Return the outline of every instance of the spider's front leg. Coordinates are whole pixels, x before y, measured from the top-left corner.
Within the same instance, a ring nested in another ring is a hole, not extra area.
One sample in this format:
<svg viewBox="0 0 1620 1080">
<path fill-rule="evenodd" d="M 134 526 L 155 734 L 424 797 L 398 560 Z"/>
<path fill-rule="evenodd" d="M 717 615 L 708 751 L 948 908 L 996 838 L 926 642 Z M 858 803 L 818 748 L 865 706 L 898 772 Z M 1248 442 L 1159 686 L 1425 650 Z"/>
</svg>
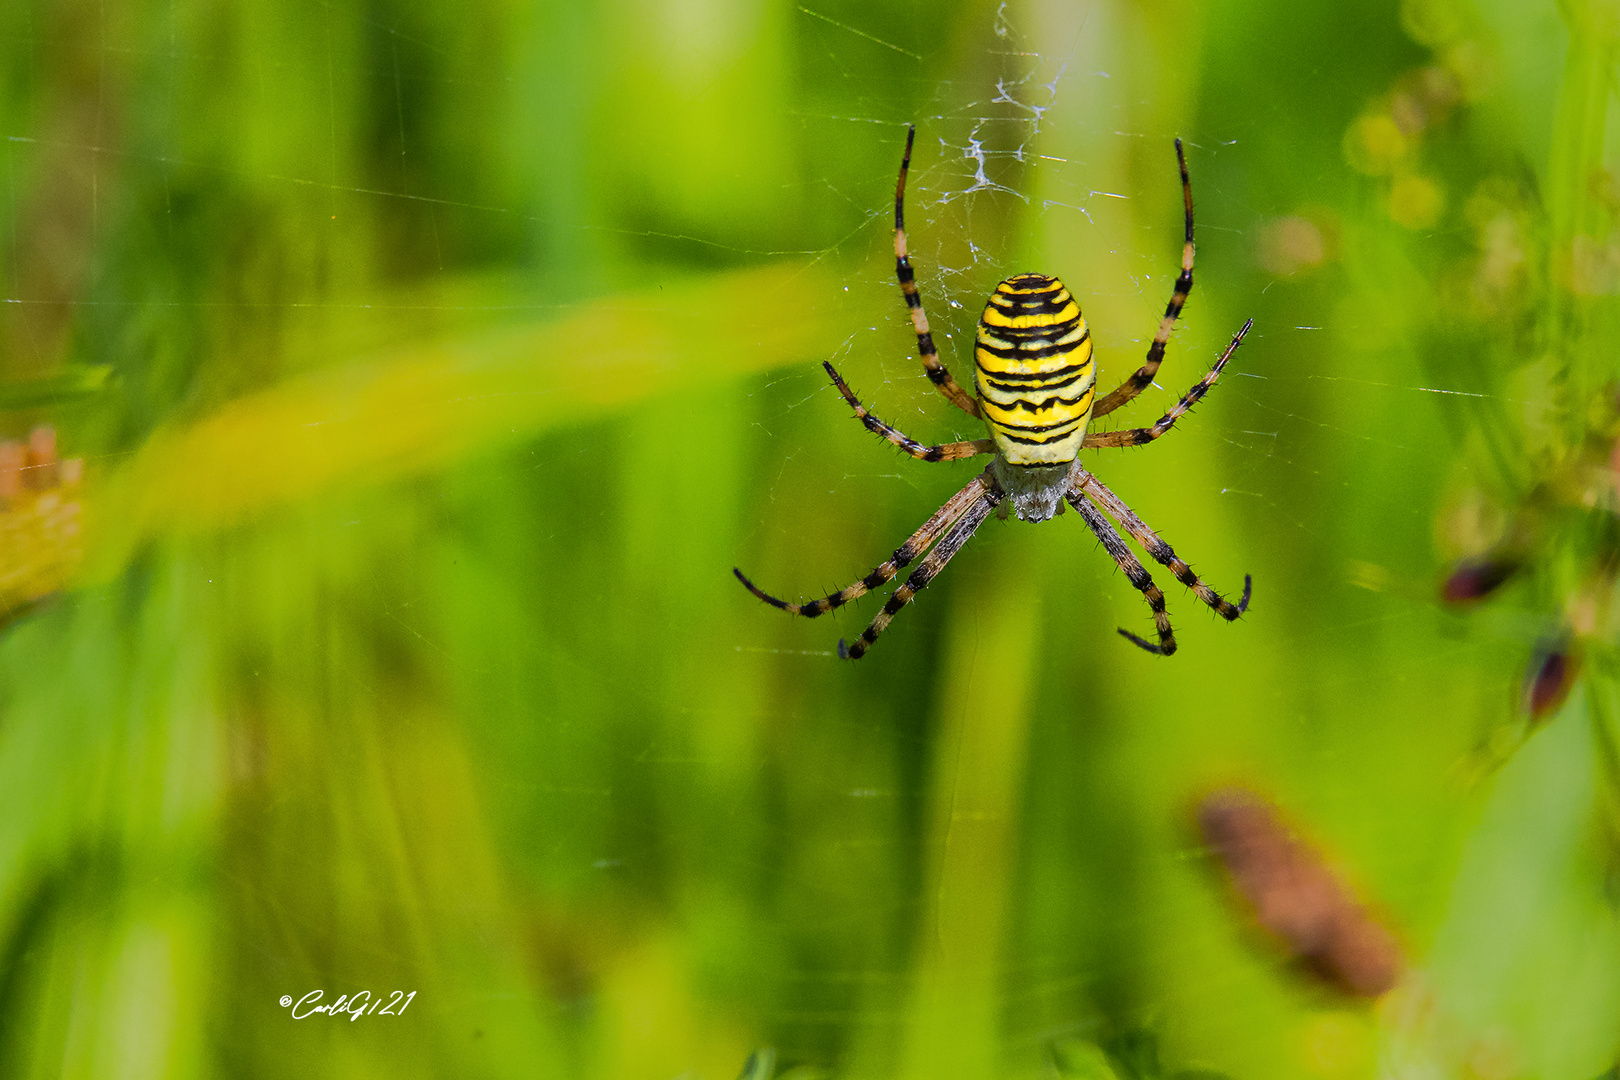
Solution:
<svg viewBox="0 0 1620 1080">
<path fill-rule="evenodd" d="M 1199 578 L 1184 560 L 1116 495 L 1091 474 L 1077 464 L 1073 470 L 1073 489 L 1090 497 L 1110 515 L 1157 561 L 1168 568 L 1182 584 L 1194 592 L 1200 600 L 1228 621 L 1236 621 L 1246 610 L 1251 596 L 1252 578 L 1246 574 L 1243 593 L 1237 605 L 1229 602 Z"/>
<path fill-rule="evenodd" d="M 784 601 L 760 589 L 738 568 L 734 568 L 734 575 L 754 596 L 772 606 L 796 615 L 813 618 L 839 607 L 892 580 L 898 572 L 935 544 L 943 532 L 956 523 L 978 502 L 992 490 L 992 482 L 985 474 L 977 477 L 943 504 L 890 558 L 860 580 L 823 598 L 802 603 Z"/>
<path fill-rule="evenodd" d="M 1177 647 L 1166 611 L 1165 597 L 1123 539 L 1099 509 L 1088 500 L 1079 485 L 1071 486 L 1066 496 L 1132 584 L 1142 593 L 1152 612 L 1160 644 L 1156 645 L 1120 627 L 1118 633 L 1150 653 L 1166 656 L 1172 655 Z"/>
<path fill-rule="evenodd" d="M 853 644 L 848 645 L 840 638 L 839 655 L 847 659 L 859 659 L 875 641 L 896 614 L 938 575 L 1006 495 L 994 482 L 981 477 L 981 482 L 986 482 L 986 489 L 900 587 L 895 590 L 879 613 Z"/>
</svg>

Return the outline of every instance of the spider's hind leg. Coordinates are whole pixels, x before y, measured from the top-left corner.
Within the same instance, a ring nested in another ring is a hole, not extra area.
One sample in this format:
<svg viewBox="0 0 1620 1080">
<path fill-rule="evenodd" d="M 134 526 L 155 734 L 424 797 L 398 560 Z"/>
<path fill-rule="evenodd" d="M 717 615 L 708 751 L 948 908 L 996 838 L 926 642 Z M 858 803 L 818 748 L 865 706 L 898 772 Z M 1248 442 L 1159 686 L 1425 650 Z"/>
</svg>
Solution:
<svg viewBox="0 0 1620 1080">
<path fill-rule="evenodd" d="M 909 127 L 896 187 L 894 242 L 896 273 L 917 339 L 919 354 L 928 378 L 941 393 L 956 406 L 975 418 L 982 416 L 977 400 L 966 394 L 943 365 L 933 339 L 909 258 L 904 220 L 904 200 L 906 183 L 915 134 L 915 125 Z"/>
<path fill-rule="evenodd" d="M 1161 364 L 1169 337 L 1192 289 L 1195 251 L 1194 236 L 1194 217 L 1189 175 L 1181 139 L 1176 138 L 1175 145 L 1184 200 L 1184 217 L 1185 231 L 1181 270 L 1157 332 L 1150 346 L 1143 366 L 1121 385 L 1098 401 L 1093 412 L 1094 417 L 1101 417 L 1128 403 L 1151 384 Z"/>
</svg>

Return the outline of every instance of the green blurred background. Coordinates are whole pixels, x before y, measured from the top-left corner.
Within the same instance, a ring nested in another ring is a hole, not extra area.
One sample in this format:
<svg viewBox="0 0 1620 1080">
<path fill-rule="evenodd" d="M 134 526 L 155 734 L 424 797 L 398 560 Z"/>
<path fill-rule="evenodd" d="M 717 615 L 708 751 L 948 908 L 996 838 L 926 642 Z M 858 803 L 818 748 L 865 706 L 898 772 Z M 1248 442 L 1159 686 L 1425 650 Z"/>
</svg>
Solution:
<svg viewBox="0 0 1620 1080">
<path fill-rule="evenodd" d="M 1606 128 L 1620 15 L 1608 0 L 853 3 L 675 0 L 606 3 L 10 0 L 0 13 L 0 437 L 54 424 L 63 455 L 84 460 L 82 545 L 12 528 L 14 621 L 0 640 L 0 1076 L 732 1078 L 759 1047 L 798 1077 L 1591 1077 L 1612 1068 L 1620 1039 L 1614 633 L 1582 609 L 1614 498 L 1536 500 L 1586 447 L 1620 356 L 1617 140 Z M 982 436 L 923 379 L 893 273 L 888 203 L 907 121 L 919 125 L 909 213 L 914 259 L 946 363 L 965 379 L 976 314 L 996 280 L 1027 268 L 1060 275 L 1084 302 L 1109 386 L 1138 365 L 1176 274 L 1181 223 L 1172 138 L 1186 139 L 1199 219 L 1198 283 L 1158 383 L 1118 424 L 1155 419 L 1251 315 L 1256 328 L 1201 409 L 1151 448 L 1088 455 L 1088 464 L 1222 591 L 1255 575 L 1251 612 L 1227 626 L 1161 571 L 1182 651 L 1158 660 L 1114 634 L 1151 626 L 1141 599 L 1072 514 L 1042 527 L 992 521 L 859 665 L 835 658 L 878 601 L 811 623 L 765 608 L 734 583 L 733 564 L 778 594 L 813 597 L 863 575 L 980 467 L 905 459 L 854 424 L 817 363 L 832 358 L 875 412 L 925 441 Z M 1411 967 L 1397 990 L 1364 1004 L 1312 983 L 1247 924 L 1190 822 L 1199 795 L 1231 783 L 1272 798 L 1400 937 Z M 1534 518 L 1531 573 L 1471 612 L 1436 600 L 1449 561 L 1497 544 L 1516 513 Z M 1533 725 L 1517 696 L 1536 644 L 1575 627 L 1587 673 L 1561 712 Z M 311 993 L 416 993 L 404 1015 L 294 1019 L 279 1000 Z"/>
</svg>

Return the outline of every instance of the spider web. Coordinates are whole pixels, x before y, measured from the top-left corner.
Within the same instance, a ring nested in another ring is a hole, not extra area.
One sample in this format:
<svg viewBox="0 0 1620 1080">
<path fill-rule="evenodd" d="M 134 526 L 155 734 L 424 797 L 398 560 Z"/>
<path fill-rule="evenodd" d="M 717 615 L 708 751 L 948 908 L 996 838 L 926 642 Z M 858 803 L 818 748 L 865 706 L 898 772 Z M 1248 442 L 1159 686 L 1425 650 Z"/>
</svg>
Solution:
<svg viewBox="0 0 1620 1080">
<path fill-rule="evenodd" d="M 860 177 L 827 176 L 824 189 L 859 212 L 850 233 L 816 255 L 855 265 L 845 290 L 893 297 L 884 323 L 855 328 L 832 360 L 874 412 L 925 443 L 983 436 L 978 422 L 957 413 L 924 382 L 892 270 L 891 163 L 871 151 L 873 142 L 897 159 L 907 119 L 917 123 L 918 138 L 908 186 L 907 224 L 911 255 L 941 358 L 960 384 L 971 387 L 973 330 L 986 296 L 998 280 L 1028 270 L 1058 275 L 1068 283 L 1088 316 L 1100 366 L 1099 395 L 1118 384 L 1141 364 L 1178 274 L 1181 215 L 1172 142 L 1179 135 L 1188 141 L 1200 253 L 1193 295 L 1180 318 L 1154 387 L 1093 430 L 1150 424 L 1202 375 L 1252 308 L 1259 229 L 1277 212 L 1257 208 L 1242 190 L 1225 186 L 1224 157 L 1241 157 L 1252 122 L 1203 132 L 1174 115 L 1145 122 L 1154 102 L 1122 99 L 1105 59 L 1115 28 L 1092 23 L 1095 10 L 1083 6 L 1065 19 L 1019 18 L 1003 3 L 989 19 L 974 78 L 932 76 L 918 53 L 801 5 L 805 33 L 835 70 L 857 87 L 874 51 L 893 50 L 918 62 L 914 84 L 923 100 L 914 117 L 892 118 L 893 93 L 854 94 L 851 114 L 798 114 L 818 142 L 858 147 L 858 159 L 883 163 Z M 1199 454 L 1219 454 L 1227 467 L 1208 489 L 1237 513 L 1307 544 L 1323 540 L 1320 527 L 1290 508 L 1286 491 L 1311 483 L 1313 457 L 1326 439 L 1407 448 L 1346 421 L 1340 406 L 1304 413 L 1266 384 L 1300 379 L 1333 384 L 1342 395 L 1448 394 L 1440 388 L 1369 383 L 1335 374 L 1279 368 L 1276 358 L 1322 350 L 1323 325 L 1258 323 L 1214 392 L 1228 402 L 1216 413 L 1205 406 L 1144 454 L 1163 455 L 1172 441 L 1195 444 Z M 907 490 L 943 491 L 949 483 L 879 447 L 867 456 L 898 465 L 870 476 Z M 843 414 L 817 369 L 782 374 L 784 385 L 808 384 L 790 409 L 813 408 L 834 424 Z M 1102 470 L 1127 469 L 1136 486 L 1151 485 L 1153 468 L 1101 455 L 1093 463 Z M 1279 279 L 1260 278 L 1261 294 Z"/>
<path fill-rule="evenodd" d="M 893 275 L 888 194 L 906 120 L 919 130 L 907 191 L 907 239 L 942 360 L 963 386 L 971 384 L 973 323 L 996 281 L 1030 269 L 1063 277 L 1090 319 L 1104 393 L 1137 368 L 1175 281 L 1181 219 L 1171 140 L 1186 140 L 1197 214 L 1197 281 L 1153 388 L 1102 427 L 1148 425 L 1204 373 L 1234 330 L 1251 314 L 1256 326 L 1203 406 L 1149 448 L 1088 458 L 1087 465 L 1229 596 L 1258 556 L 1255 610 L 1290 623 L 1298 656 L 1337 656 L 1299 677 L 1233 689 L 1267 715 L 1320 716 L 1302 698 L 1337 697 L 1362 713 L 1387 709 L 1390 695 L 1370 690 L 1357 650 L 1396 647 L 1383 677 L 1416 685 L 1442 671 L 1474 670 L 1477 710 L 1463 709 L 1443 759 L 1463 770 L 1468 741 L 1500 722 L 1516 674 L 1500 660 L 1548 632 L 1544 620 L 1518 611 L 1485 616 L 1475 639 L 1435 613 L 1436 508 L 1448 486 L 1481 482 L 1448 433 L 1466 432 L 1490 409 L 1518 415 L 1527 404 L 1517 393 L 1434 363 L 1389 337 L 1404 302 L 1390 287 L 1344 277 L 1346 220 L 1323 206 L 1357 204 L 1334 135 L 1300 169 L 1332 183 L 1332 191 L 1264 189 L 1254 175 L 1288 119 L 1283 109 L 1178 116 L 1175 92 L 1146 97 L 1122 64 L 1117 13 L 1100 6 L 1012 11 L 1004 3 L 985 22 L 971 74 L 939 76 L 923 50 L 803 6 L 803 33 L 854 86 L 879 49 L 916 59 L 915 116 L 895 116 L 890 96 L 852 94 L 848 112 L 800 114 L 818 144 L 860 146 L 863 175 L 828 174 L 822 185 L 860 213 L 853 232 L 820 254 L 854 264 L 847 288 L 891 296 L 890 314 L 874 325 L 856 327 L 832 360 L 874 413 L 925 443 L 983 436 L 923 380 Z M 854 431 L 848 440 L 871 443 L 861 459 L 797 450 L 801 424 L 840 424 L 846 409 L 814 369 L 779 376 L 779 411 L 760 421 L 785 452 L 770 485 L 797 503 L 815 491 L 814 510 L 781 520 L 767 546 L 803 550 L 808 521 L 878 521 L 879 528 L 830 525 L 845 542 L 765 588 L 790 598 L 822 596 L 864 575 L 910 528 L 870 505 L 906 506 L 917 523 L 972 471 L 965 463 L 948 479 Z M 1501 1007 L 1471 992 L 1453 940 L 1427 990 L 1413 990 L 1379 1039 L 1403 1065 L 1498 1052 Z M 1127 628 L 1141 601 L 1076 520 L 1047 524 L 985 588 L 1006 588 L 1009 571 L 1040 578 L 1047 606 L 1087 605 L 1100 594 Z M 1297 774 L 1315 793 L 1295 792 L 1357 820 L 1344 833 L 1402 848 L 1398 812 L 1347 808 L 1367 795 L 1368 781 L 1317 761 Z M 1033 959 L 1023 1000 L 1061 997 L 1097 974 L 1058 951 Z M 875 604 L 833 626 L 800 622 L 792 636 L 810 656 L 833 655 L 817 642 L 857 633 Z M 1192 624 L 1199 649 L 1216 647 L 1197 625 L 1207 614 L 1179 590 L 1170 600 L 1178 628 Z M 1333 1040 L 1348 1021 L 1328 1008 L 1305 1021 L 1303 1038 Z M 1157 912 L 1119 915 L 1114 934 L 1151 937 Z M 1410 875 L 1404 898 L 1440 922 L 1442 910 Z M 1062 1021 L 1022 1029 L 1031 1044 L 1065 1036 Z M 974 546 L 1008 542 L 992 522 L 956 560 L 970 563 Z M 1138 693 L 1154 702 L 1184 683 L 1153 677 Z M 1219 975 L 1184 988 L 1191 997 L 1220 997 Z M 1212 751 L 1229 771 L 1251 773 L 1242 752 Z M 1095 566 L 1079 567 L 1051 547 L 1087 550 Z M 1337 736 L 1325 735 L 1308 754 L 1334 755 Z M 1264 567 L 1298 569 L 1292 590 Z M 1234 1008 L 1226 1038 L 1250 1022 Z M 994 663 L 984 658 L 975 678 L 996 678 Z M 756 649 L 742 630 L 736 647 Z"/>
</svg>

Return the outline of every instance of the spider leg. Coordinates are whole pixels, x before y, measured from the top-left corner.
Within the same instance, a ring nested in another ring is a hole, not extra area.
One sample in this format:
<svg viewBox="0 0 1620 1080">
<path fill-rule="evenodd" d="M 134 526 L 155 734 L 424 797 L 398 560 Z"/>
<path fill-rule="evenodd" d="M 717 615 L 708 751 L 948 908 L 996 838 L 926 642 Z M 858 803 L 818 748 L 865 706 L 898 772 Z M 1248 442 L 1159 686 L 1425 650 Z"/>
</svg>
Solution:
<svg viewBox="0 0 1620 1080">
<path fill-rule="evenodd" d="M 1134 587 L 1141 591 L 1153 614 L 1160 644 L 1155 645 L 1121 627 L 1118 633 L 1150 653 L 1165 656 L 1173 655 L 1177 647 L 1165 608 L 1165 597 L 1122 538 L 1105 517 L 1085 496 L 1077 484 L 1066 493 L 1067 500 L 1077 510 Z"/>
<path fill-rule="evenodd" d="M 1189 176 L 1181 140 L 1177 137 L 1175 144 L 1183 190 L 1185 215 L 1185 236 L 1181 273 L 1177 279 L 1159 329 L 1149 348 L 1144 365 L 1124 383 L 1097 402 L 1093 415 L 1098 418 L 1129 402 L 1151 384 L 1161 363 L 1171 331 L 1190 293 L 1193 282 L 1192 274 L 1195 255 L 1193 208 Z"/>
<path fill-rule="evenodd" d="M 906 145 L 898 176 L 895 199 L 895 239 L 896 273 L 917 336 L 919 353 L 928 378 L 952 403 L 976 418 L 981 415 L 978 403 L 966 394 L 941 363 L 922 304 L 913 269 L 909 260 L 904 223 L 904 197 L 906 180 L 916 128 L 912 124 L 908 129 Z"/>
<path fill-rule="evenodd" d="M 898 572 L 934 544 L 942 532 L 958 521 L 990 489 L 984 477 L 980 475 L 948 500 L 887 560 L 859 581 L 824 598 L 800 604 L 783 601 L 760 590 L 738 569 L 734 567 L 734 574 L 748 590 L 764 602 L 790 613 L 812 618 L 843 605 L 892 580 Z"/>
<path fill-rule="evenodd" d="M 859 659 L 875 641 L 896 614 L 943 569 L 1006 495 L 999 488 L 986 485 L 986 489 L 899 588 L 892 593 L 880 612 L 851 646 L 842 639 L 838 642 L 840 656 L 846 659 Z"/>
<path fill-rule="evenodd" d="M 924 446 L 873 415 L 863 406 L 831 364 L 824 361 L 823 365 L 837 388 L 866 428 L 900 448 L 912 456 L 927 461 L 950 461 L 996 451 L 994 440 L 988 439 L 957 442 L 933 446 Z"/>
<path fill-rule="evenodd" d="M 1075 469 L 1074 490 L 1083 492 L 1120 523 L 1123 527 L 1156 561 L 1170 569 L 1177 579 L 1196 594 L 1200 600 L 1228 621 L 1237 620 L 1246 610 L 1251 596 L 1252 578 L 1246 574 L 1242 598 L 1235 605 L 1223 598 L 1199 578 L 1183 560 L 1116 495 L 1091 474 L 1077 465 Z"/>
<path fill-rule="evenodd" d="M 1126 429 L 1097 433 L 1088 433 L 1083 440 L 1083 448 L 1123 447 L 1144 445 L 1167 433 L 1178 419 L 1185 414 L 1203 397 L 1218 378 L 1226 364 L 1252 326 L 1251 318 L 1236 334 L 1225 351 L 1205 377 L 1188 391 L 1169 411 L 1150 427 Z"/>
</svg>

